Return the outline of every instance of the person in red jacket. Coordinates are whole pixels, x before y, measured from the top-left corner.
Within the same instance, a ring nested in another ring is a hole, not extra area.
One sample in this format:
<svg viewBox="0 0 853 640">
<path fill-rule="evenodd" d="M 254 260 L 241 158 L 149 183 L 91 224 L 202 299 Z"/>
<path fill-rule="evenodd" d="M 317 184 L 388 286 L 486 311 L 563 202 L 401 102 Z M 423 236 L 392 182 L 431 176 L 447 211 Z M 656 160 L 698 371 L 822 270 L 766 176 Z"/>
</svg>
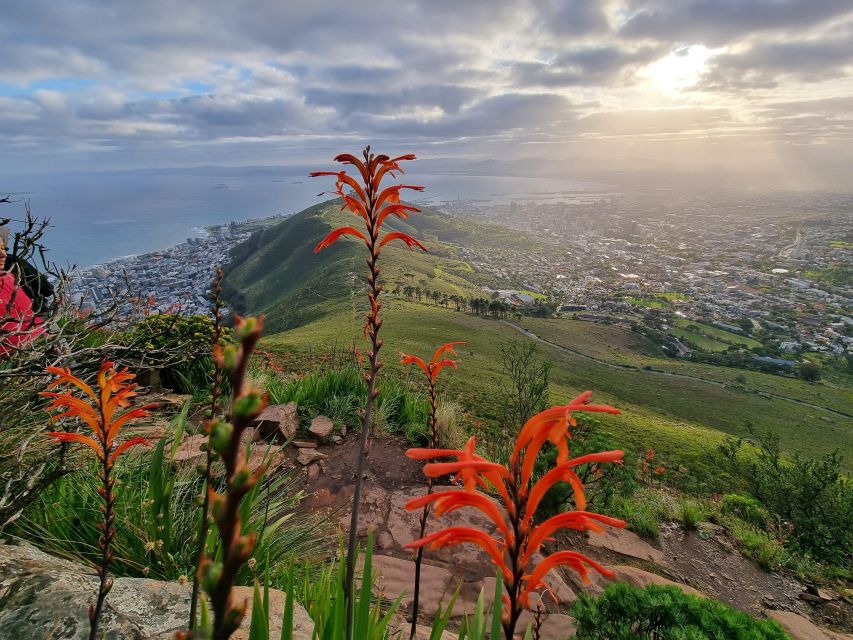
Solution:
<svg viewBox="0 0 853 640">
<path fill-rule="evenodd" d="M 25 346 L 44 332 L 43 320 L 35 315 L 30 299 L 17 283 L 14 275 L 5 270 L 6 266 L 9 235 L 8 229 L 0 226 L 0 357 L 5 356 Z"/>
</svg>

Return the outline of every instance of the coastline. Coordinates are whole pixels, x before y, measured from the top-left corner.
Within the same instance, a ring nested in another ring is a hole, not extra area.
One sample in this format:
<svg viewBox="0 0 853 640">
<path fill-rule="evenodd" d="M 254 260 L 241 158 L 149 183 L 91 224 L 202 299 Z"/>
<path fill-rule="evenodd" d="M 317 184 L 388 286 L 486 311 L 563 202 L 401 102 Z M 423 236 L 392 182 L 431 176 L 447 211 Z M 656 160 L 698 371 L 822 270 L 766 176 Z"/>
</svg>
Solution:
<svg viewBox="0 0 853 640">
<path fill-rule="evenodd" d="M 210 306 L 208 296 L 215 268 L 228 264 L 230 251 L 257 231 L 278 223 L 286 218 L 286 214 L 276 214 L 272 216 L 192 228 L 204 231 L 205 236 L 187 237 L 185 241 L 160 250 L 124 256 L 105 262 L 74 270 L 69 288 L 69 297 L 82 308 L 98 312 L 110 306 L 118 298 L 122 299 L 117 309 L 120 315 L 130 318 L 139 311 L 140 301 L 144 301 L 148 312 L 179 313 L 185 315 L 210 314 Z"/>
</svg>

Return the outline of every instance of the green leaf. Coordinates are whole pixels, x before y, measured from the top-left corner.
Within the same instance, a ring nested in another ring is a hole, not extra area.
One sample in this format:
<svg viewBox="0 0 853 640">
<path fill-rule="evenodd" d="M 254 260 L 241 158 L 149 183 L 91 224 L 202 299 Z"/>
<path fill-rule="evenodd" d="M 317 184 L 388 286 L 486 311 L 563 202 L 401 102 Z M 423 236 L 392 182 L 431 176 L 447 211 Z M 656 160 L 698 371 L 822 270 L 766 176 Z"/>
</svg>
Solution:
<svg viewBox="0 0 853 640">
<path fill-rule="evenodd" d="M 249 640 L 269 640 L 269 620 L 265 608 L 265 604 L 262 598 L 257 578 L 254 582 L 254 589 L 252 605 L 251 621 L 249 635 Z"/>
<path fill-rule="evenodd" d="M 500 574 L 496 578 L 496 585 L 493 603 L 492 606 L 492 613 L 491 640 L 499 640 L 502 631 L 501 622 L 502 596 L 502 580 Z"/>
</svg>

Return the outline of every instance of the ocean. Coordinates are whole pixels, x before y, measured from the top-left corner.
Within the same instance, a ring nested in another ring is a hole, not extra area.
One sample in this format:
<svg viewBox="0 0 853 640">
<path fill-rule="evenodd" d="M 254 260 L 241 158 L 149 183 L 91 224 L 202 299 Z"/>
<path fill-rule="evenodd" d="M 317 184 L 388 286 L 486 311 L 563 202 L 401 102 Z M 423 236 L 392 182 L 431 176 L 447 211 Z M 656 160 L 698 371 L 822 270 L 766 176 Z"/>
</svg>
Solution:
<svg viewBox="0 0 853 640">
<path fill-rule="evenodd" d="M 50 259 L 63 266 L 75 265 L 85 267 L 125 256 L 149 252 L 173 246 L 191 237 L 203 235 L 205 226 L 279 214 L 292 214 L 333 196 L 317 194 L 333 187 L 332 178 L 309 178 L 304 173 L 285 175 L 266 170 L 254 175 L 250 171 L 214 169 L 206 171 L 153 171 L 62 174 L 58 175 L 6 177 L 0 185 L 0 195 L 10 194 L 18 202 L 0 205 L 0 218 L 12 217 L 12 228 L 19 226 L 24 216 L 24 202 L 28 201 L 36 217 L 51 219 L 51 226 L 45 237 Z M 426 185 L 426 191 L 415 199 L 432 203 L 455 199 L 496 201 L 553 199 L 572 192 L 603 191 L 607 186 L 592 183 L 544 178 L 463 175 L 459 174 L 425 175 L 412 171 L 404 177 L 406 182 Z"/>
</svg>

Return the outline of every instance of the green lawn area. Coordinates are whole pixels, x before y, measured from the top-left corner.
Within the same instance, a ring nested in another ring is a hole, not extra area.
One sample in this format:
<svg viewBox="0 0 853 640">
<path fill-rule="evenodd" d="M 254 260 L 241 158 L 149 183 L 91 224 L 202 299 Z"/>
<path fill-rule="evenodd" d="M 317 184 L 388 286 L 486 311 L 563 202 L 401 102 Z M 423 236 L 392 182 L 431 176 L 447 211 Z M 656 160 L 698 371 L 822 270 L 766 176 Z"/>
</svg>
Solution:
<svg viewBox="0 0 853 640">
<path fill-rule="evenodd" d="M 640 306 L 653 309 L 661 309 L 666 305 L 662 301 L 652 297 L 626 297 L 624 300 L 636 306 Z"/>
<path fill-rule="evenodd" d="M 746 346 L 747 348 L 760 347 L 761 343 L 747 336 L 741 335 L 707 324 L 690 320 L 680 319 L 675 322 L 675 329 L 682 329 L 689 332 L 688 326 L 694 326 L 698 327 L 702 334 L 716 342 L 725 344 L 725 347 L 721 349 L 708 349 L 711 350 L 724 350 L 731 344 L 740 344 Z M 697 345 L 699 336 L 695 331 L 685 334 L 689 339 L 694 340 L 691 336 L 697 336 Z"/>
<path fill-rule="evenodd" d="M 522 294 L 526 294 L 537 300 L 547 300 L 547 296 L 541 293 L 528 290 L 519 290 L 518 293 Z"/>
<path fill-rule="evenodd" d="M 546 345 L 542 348 L 555 363 L 552 375 L 552 402 L 563 402 L 584 389 L 592 389 L 598 401 L 610 402 L 624 411 L 621 416 L 604 418 L 607 427 L 624 446 L 640 450 L 652 447 L 707 479 L 716 473 L 707 454 L 725 433 L 744 434 L 744 421 L 750 420 L 759 428 L 777 431 L 786 450 L 818 454 L 838 447 L 853 453 L 853 421 L 834 415 L 826 422 L 824 412 L 729 387 L 647 373 L 640 370 L 609 367 Z M 494 392 L 503 379 L 500 373 L 500 343 L 525 338 L 504 323 L 446 309 L 387 299 L 385 307 L 383 360 L 387 363 L 383 375 L 417 380 L 413 371 L 397 365 L 398 352 L 428 355 L 437 345 L 450 340 L 464 340 L 459 371 L 450 371 L 442 380 L 447 394 L 458 399 L 472 415 L 485 420 L 495 419 Z M 298 328 L 263 339 L 261 347 L 276 352 L 304 353 L 309 347 L 316 352 L 335 343 L 346 346 L 354 339 L 363 344 L 361 315 L 350 310 L 334 314 Z M 629 353 L 622 358 L 658 362 L 653 346 L 629 332 L 610 343 L 620 329 L 575 321 L 542 321 L 572 323 L 569 331 L 562 331 L 564 325 L 552 325 L 551 331 L 569 335 L 572 344 L 579 340 L 598 357 L 623 350 Z"/>
<path fill-rule="evenodd" d="M 675 326 L 670 328 L 669 333 L 683 341 L 689 342 L 698 347 L 707 351 L 716 352 L 722 352 L 727 350 L 731 345 L 690 330 L 682 327 Z"/>
</svg>

